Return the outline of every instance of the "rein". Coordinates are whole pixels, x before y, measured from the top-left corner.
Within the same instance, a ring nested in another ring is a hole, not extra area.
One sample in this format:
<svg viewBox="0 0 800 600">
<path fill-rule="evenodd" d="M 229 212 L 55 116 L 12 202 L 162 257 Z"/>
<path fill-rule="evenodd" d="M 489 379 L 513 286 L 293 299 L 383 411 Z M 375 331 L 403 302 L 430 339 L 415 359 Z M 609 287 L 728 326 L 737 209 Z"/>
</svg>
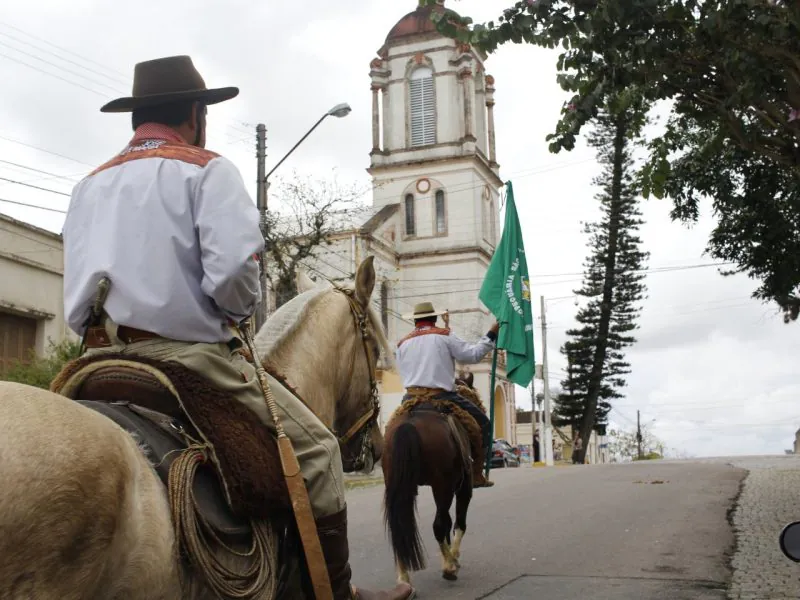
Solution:
<svg viewBox="0 0 800 600">
<path fill-rule="evenodd" d="M 374 370 L 367 343 L 369 337 L 368 318 L 367 313 L 363 311 L 355 299 L 353 290 L 339 287 L 332 283 L 333 291 L 343 294 L 348 301 L 356 332 L 360 336 L 367 364 L 370 381 L 370 406 L 365 413 L 354 422 L 343 435 L 339 435 L 335 428 L 326 425 L 326 429 L 335 436 L 340 446 L 346 446 L 357 434 L 361 436 L 360 450 L 353 463 L 353 470 L 362 470 L 366 465 L 367 457 L 371 449 L 369 430 L 373 423 L 377 421 L 380 413 L 380 404 L 377 381 L 374 375 Z M 289 390 L 324 424 L 323 420 L 293 388 Z M 356 354 L 352 354 L 347 381 L 352 381 L 355 367 Z M 343 396 L 338 399 L 337 405 L 341 403 Z M 288 381 L 284 381 L 284 385 L 288 385 Z"/>
<path fill-rule="evenodd" d="M 369 335 L 367 311 L 363 311 L 355 299 L 353 290 L 334 286 L 334 290 L 344 295 L 348 302 L 354 322 L 356 333 L 360 335 L 367 365 L 370 382 L 370 408 L 341 436 L 333 429 L 328 428 L 338 439 L 340 446 L 344 446 L 359 433 L 361 437 L 360 451 L 353 464 L 354 470 L 362 470 L 366 465 L 367 457 L 371 449 L 369 434 L 370 427 L 377 421 L 380 413 L 380 405 L 377 381 L 374 374 L 374 370 L 367 342 Z M 354 352 L 350 365 L 348 380 L 352 381 L 356 357 Z"/>
</svg>

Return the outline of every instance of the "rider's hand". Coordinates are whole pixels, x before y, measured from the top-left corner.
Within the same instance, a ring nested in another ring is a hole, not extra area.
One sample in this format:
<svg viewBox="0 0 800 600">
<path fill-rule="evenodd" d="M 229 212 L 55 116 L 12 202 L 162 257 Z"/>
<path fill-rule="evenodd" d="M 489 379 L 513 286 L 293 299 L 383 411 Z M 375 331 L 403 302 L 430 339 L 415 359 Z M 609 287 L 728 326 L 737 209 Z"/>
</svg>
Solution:
<svg viewBox="0 0 800 600">
<path fill-rule="evenodd" d="M 444 313 L 442 316 L 443 321 L 446 329 L 449 329 L 449 315 L 448 313 Z"/>
<path fill-rule="evenodd" d="M 495 321 L 495 323 L 491 326 L 490 331 L 496 334 L 499 332 L 500 325 L 499 322 Z"/>
</svg>

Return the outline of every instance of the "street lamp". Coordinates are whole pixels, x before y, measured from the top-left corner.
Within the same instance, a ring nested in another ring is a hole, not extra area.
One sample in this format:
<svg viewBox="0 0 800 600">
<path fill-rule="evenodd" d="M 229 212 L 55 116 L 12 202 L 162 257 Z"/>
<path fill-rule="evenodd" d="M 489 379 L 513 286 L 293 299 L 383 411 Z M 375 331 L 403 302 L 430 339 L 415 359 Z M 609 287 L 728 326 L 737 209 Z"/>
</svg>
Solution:
<svg viewBox="0 0 800 600">
<path fill-rule="evenodd" d="M 330 116 L 342 118 L 348 115 L 352 110 L 348 103 L 341 103 L 334 106 L 320 117 L 317 121 L 306 133 L 278 162 L 268 173 L 264 176 L 266 151 L 266 127 L 262 124 L 257 125 L 257 155 L 258 163 L 257 192 L 257 204 L 260 214 L 261 229 L 266 241 L 267 233 L 267 223 L 266 219 L 267 203 L 268 178 L 321 123 L 325 119 Z M 256 312 L 255 326 L 257 332 L 262 327 L 266 319 L 266 308 L 267 304 L 266 291 L 266 282 L 267 250 L 265 246 L 261 262 L 261 279 L 260 284 L 262 296 L 261 304 Z"/>
<path fill-rule="evenodd" d="M 280 160 L 265 177 L 266 181 L 269 177 L 293 152 L 322 122 L 326 117 L 333 116 L 338 118 L 342 118 L 348 115 L 352 109 L 347 103 L 341 103 L 336 105 L 326 112 L 290 150 Z M 266 210 L 266 197 L 265 202 L 264 210 Z"/>
</svg>

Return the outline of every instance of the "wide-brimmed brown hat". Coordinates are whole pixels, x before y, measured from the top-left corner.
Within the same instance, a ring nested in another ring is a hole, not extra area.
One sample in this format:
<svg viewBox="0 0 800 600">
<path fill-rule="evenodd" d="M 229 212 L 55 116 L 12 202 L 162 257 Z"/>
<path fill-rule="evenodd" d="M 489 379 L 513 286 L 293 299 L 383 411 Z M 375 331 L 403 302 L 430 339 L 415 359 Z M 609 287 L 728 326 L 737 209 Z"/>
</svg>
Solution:
<svg viewBox="0 0 800 600">
<path fill-rule="evenodd" d="M 446 314 L 447 310 L 441 311 L 436 311 L 432 303 L 430 302 L 423 302 L 415 305 L 413 313 L 404 315 L 403 318 L 408 319 L 417 319 L 438 316 Z"/>
<path fill-rule="evenodd" d="M 132 96 L 115 99 L 102 107 L 101 112 L 115 113 L 130 112 L 138 108 L 183 101 L 198 100 L 208 105 L 225 101 L 237 96 L 240 90 L 236 87 L 208 89 L 202 77 L 194 66 L 189 56 L 183 55 L 160 58 L 135 64 L 132 92 Z"/>
</svg>

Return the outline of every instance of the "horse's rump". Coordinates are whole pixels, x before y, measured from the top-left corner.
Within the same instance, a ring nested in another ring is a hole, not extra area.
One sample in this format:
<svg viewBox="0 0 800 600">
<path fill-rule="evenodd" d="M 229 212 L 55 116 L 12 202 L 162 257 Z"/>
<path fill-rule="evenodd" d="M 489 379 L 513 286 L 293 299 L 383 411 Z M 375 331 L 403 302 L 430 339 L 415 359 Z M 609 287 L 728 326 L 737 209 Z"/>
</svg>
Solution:
<svg viewBox="0 0 800 600">
<path fill-rule="evenodd" d="M 163 557 L 170 557 L 172 535 L 166 498 L 161 484 L 132 439 L 109 420 L 61 396 L 29 386 L 0 381 L 0 478 L 4 483 L 0 501 L 0 598 L 76 599 L 81 598 L 144 598 L 130 591 L 149 585 L 152 599 L 179 598 L 177 571 Z"/>
</svg>

